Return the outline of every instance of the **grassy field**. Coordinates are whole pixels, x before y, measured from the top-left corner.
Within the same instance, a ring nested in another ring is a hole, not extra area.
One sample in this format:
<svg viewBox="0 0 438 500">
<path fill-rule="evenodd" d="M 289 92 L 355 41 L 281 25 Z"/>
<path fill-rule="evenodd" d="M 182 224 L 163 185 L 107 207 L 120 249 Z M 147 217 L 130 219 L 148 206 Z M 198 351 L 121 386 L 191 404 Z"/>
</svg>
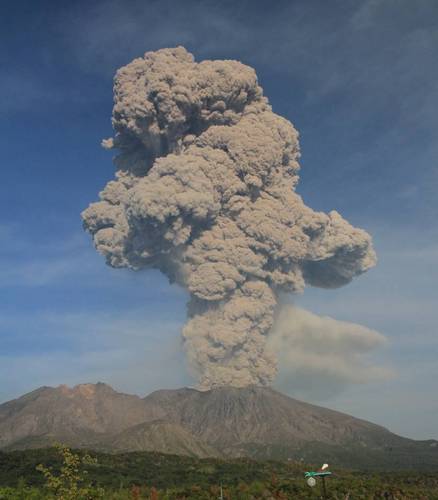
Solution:
<svg viewBox="0 0 438 500">
<path fill-rule="evenodd" d="M 90 453 L 96 461 L 77 467 L 80 480 L 86 487 L 83 492 L 79 491 L 61 494 L 59 490 L 47 488 L 47 478 L 36 468 L 40 464 L 52 470 L 52 474 L 55 479 L 60 476 L 62 466 L 66 471 L 66 463 L 58 449 L 45 449 L 0 453 L 0 499 L 40 499 L 61 498 L 65 500 L 91 498 L 119 499 L 218 499 L 221 485 L 224 499 L 316 499 L 322 497 L 321 481 L 313 488 L 307 486 L 303 473 L 316 467 L 298 462 L 255 461 L 244 459 L 229 460 L 203 459 L 144 452 L 112 455 L 108 454 Z M 327 481 L 328 499 L 375 499 L 379 498 L 402 499 L 438 499 L 438 473 L 428 472 L 422 474 L 418 472 L 369 472 L 344 470 L 332 470 L 333 474 Z M 79 459 L 85 455 L 84 450 L 73 453 Z"/>
</svg>

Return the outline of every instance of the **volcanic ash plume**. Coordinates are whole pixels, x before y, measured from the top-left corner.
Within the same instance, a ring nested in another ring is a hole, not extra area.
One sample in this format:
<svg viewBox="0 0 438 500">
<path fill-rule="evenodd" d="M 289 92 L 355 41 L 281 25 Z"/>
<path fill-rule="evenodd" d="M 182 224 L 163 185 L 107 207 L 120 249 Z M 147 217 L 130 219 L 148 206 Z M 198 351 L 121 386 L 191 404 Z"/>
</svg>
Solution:
<svg viewBox="0 0 438 500">
<path fill-rule="evenodd" d="M 204 61 L 199 63 L 182 47 L 147 53 L 119 70 L 115 76 L 113 118 L 114 138 L 103 141 L 104 146 L 119 151 L 114 160 L 117 170 L 115 180 L 109 182 L 100 194 L 100 201 L 90 205 L 82 214 L 85 227 L 92 235 L 97 250 L 104 255 L 109 266 L 135 269 L 156 268 L 187 289 L 191 296 L 188 308 L 188 321 L 183 330 L 184 343 L 191 363 L 200 376 L 200 387 L 270 385 L 276 373 L 276 361 L 266 347 L 267 336 L 272 326 L 279 291 L 301 292 L 306 284 L 328 288 L 341 286 L 376 264 L 370 236 L 364 231 L 353 227 L 336 212 L 318 213 L 307 207 L 295 190 L 298 181 L 299 159 L 298 134 L 290 122 L 272 112 L 253 69 L 236 61 Z"/>
</svg>

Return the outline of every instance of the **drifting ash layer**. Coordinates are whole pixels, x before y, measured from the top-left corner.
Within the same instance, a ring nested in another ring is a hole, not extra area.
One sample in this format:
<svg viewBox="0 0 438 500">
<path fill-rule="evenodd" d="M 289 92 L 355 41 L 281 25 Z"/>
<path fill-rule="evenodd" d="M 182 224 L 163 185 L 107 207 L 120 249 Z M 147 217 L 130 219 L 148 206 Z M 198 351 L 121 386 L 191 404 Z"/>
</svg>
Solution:
<svg viewBox="0 0 438 500">
<path fill-rule="evenodd" d="M 183 47 L 147 53 L 119 70 L 115 78 L 113 120 L 116 137 L 103 141 L 104 147 L 118 149 L 116 180 L 109 182 L 100 195 L 101 201 L 91 204 L 82 214 L 85 228 L 92 234 L 95 246 L 111 266 L 135 269 L 156 268 L 187 289 L 191 295 L 183 338 L 190 362 L 200 376 L 200 387 L 269 385 L 276 375 L 276 360 L 266 347 L 266 338 L 272 326 L 278 291 L 301 292 L 306 284 L 329 288 L 341 286 L 376 264 L 369 234 L 353 227 L 336 212 L 326 214 L 312 211 L 295 191 L 298 180 L 299 158 L 298 134 L 290 122 L 272 112 L 253 69 L 236 61 L 205 61 L 197 63 Z"/>
</svg>

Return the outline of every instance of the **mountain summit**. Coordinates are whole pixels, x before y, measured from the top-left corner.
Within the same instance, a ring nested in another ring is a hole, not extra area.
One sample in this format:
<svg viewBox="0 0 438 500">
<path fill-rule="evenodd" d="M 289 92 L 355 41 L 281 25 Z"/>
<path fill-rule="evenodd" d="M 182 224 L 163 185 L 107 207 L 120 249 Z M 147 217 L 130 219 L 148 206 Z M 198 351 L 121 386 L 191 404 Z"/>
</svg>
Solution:
<svg viewBox="0 0 438 500">
<path fill-rule="evenodd" d="M 201 392 L 195 389 L 159 390 L 143 398 L 117 392 L 105 383 L 79 385 L 72 388 L 62 385 L 56 388 L 43 387 L 16 399 L 0 405 L 0 449 L 23 449 L 47 446 L 58 440 L 72 446 L 111 451 L 139 451 L 144 450 L 204 457 L 211 456 L 234 457 L 243 456 L 262 459 L 289 459 L 311 461 L 329 460 L 331 464 L 379 468 L 436 467 L 438 463 L 438 441 L 416 441 L 398 436 L 382 427 L 348 415 L 293 399 L 272 389 L 252 386 L 244 388 L 223 387 Z"/>
</svg>

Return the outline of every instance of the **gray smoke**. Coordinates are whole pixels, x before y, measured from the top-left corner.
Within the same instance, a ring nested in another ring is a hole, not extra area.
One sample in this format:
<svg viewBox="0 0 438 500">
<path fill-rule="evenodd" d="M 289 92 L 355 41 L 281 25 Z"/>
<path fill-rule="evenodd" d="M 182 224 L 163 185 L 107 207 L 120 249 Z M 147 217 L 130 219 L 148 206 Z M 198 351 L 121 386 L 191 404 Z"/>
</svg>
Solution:
<svg viewBox="0 0 438 500">
<path fill-rule="evenodd" d="M 358 324 L 338 320 L 325 316 L 319 316 L 304 309 L 284 304 L 276 317 L 275 323 L 269 335 L 268 345 L 278 356 L 280 374 L 276 381 L 277 386 L 298 398 L 323 400 L 337 395 L 351 384 L 360 384 L 391 379 L 395 372 L 389 367 L 376 365 L 369 356 L 373 351 L 388 344 L 387 339 L 379 332 Z"/>
<path fill-rule="evenodd" d="M 336 212 L 320 213 L 307 207 L 295 190 L 298 181 L 299 155 L 298 133 L 289 121 L 273 113 L 253 69 L 236 61 L 204 61 L 199 63 L 182 47 L 147 53 L 119 70 L 115 76 L 113 118 L 114 138 L 103 141 L 104 148 L 116 149 L 116 180 L 110 181 L 100 194 L 100 201 L 92 204 L 82 213 L 85 228 L 91 233 L 97 250 L 104 255 L 109 265 L 134 269 L 157 268 L 172 281 L 184 286 L 191 296 L 183 339 L 192 366 L 200 376 L 200 387 L 269 385 L 276 375 L 276 360 L 266 347 L 267 336 L 272 326 L 279 291 L 301 292 L 306 284 L 328 288 L 342 286 L 374 265 L 376 260 L 370 237 L 365 231 L 353 227 Z"/>
</svg>

